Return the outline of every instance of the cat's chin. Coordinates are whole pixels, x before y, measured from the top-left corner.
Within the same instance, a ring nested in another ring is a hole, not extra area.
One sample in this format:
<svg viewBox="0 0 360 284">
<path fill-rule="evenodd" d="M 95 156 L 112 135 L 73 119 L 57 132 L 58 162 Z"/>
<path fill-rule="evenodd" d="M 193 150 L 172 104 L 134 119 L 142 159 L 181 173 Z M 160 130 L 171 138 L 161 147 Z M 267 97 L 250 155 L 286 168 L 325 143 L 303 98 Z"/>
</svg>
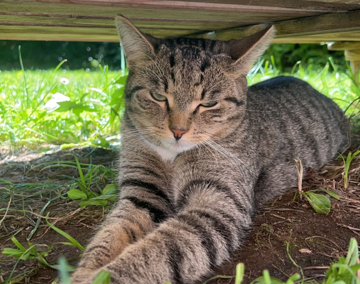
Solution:
<svg viewBox="0 0 360 284">
<path fill-rule="evenodd" d="M 193 144 L 189 144 L 185 142 L 179 141 L 180 142 L 172 141 L 161 141 L 162 145 L 161 146 L 155 145 L 148 141 L 147 142 L 151 147 L 154 150 L 160 155 L 163 160 L 172 162 L 178 155 L 191 149 L 195 147 L 195 145 Z"/>
</svg>

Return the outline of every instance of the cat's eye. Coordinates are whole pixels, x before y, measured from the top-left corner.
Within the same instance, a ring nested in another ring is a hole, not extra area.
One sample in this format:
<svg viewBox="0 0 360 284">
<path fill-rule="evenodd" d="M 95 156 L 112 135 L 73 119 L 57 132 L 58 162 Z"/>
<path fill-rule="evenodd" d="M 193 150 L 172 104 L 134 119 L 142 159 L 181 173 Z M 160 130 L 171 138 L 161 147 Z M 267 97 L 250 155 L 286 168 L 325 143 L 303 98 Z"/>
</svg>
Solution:
<svg viewBox="0 0 360 284">
<path fill-rule="evenodd" d="M 157 100 L 158 101 L 166 101 L 167 99 L 166 97 L 160 94 L 156 93 L 154 93 L 150 92 L 151 95 L 153 99 Z"/>
<path fill-rule="evenodd" d="M 207 108 L 213 107 L 213 106 L 217 105 L 217 102 L 208 102 L 200 104 L 200 106 Z"/>
</svg>

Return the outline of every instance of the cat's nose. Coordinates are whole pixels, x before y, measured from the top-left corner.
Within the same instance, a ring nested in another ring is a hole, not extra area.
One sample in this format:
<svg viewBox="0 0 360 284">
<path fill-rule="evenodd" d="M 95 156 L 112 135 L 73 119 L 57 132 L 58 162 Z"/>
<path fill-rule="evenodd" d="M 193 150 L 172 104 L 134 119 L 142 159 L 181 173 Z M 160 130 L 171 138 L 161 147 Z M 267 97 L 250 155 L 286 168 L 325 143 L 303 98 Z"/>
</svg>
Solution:
<svg viewBox="0 0 360 284">
<path fill-rule="evenodd" d="M 183 136 L 183 134 L 187 132 L 189 130 L 181 129 L 171 129 L 172 133 L 173 131 L 174 137 L 177 141 L 178 140 Z"/>
</svg>

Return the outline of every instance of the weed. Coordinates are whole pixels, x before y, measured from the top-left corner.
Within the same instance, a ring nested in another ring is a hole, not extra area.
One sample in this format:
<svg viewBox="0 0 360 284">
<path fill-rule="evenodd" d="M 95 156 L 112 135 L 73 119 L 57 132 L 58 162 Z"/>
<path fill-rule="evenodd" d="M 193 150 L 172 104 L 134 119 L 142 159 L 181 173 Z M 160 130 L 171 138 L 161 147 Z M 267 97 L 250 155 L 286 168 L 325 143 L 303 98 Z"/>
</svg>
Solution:
<svg viewBox="0 0 360 284">
<path fill-rule="evenodd" d="M 314 193 L 318 191 L 327 193 L 327 194 L 336 199 L 339 200 L 340 198 L 337 194 L 329 190 L 321 189 L 306 191 L 306 192 L 302 190 L 303 167 L 302 164 L 301 160 L 297 159 L 299 160 L 295 160 L 298 174 L 298 190 L 295 195 L 294 200 L 297 196 L 298 193 L 300 197 L 300 200 L 303 195 L 306 198 L 314 210 L 318 213 L 323 214 L 327 214 L 330 212 L 331 208 L 331 202 L 329 198 L 324 195 L 316 193 Z"/>
<path fill-rule="evenodd" d="M 101 166 L 90 166 L 88 171 L 86 175 L 84 175 L 80 164 L 75 154 L 74 156 L 78 172 L 80 176 L 80 180 L 73 184 L 71 188 L 67 193 L 69 198 L 77 200 L 81 199 L 80 205 L 81 207 L 89 205 L 99 205 L 104 206 L 108 204 L 108 202 L 114 202 L 117 198 L 117 188 L 115 184 L 106 185 L 104 189 L 98 188 L 100 194 L 93 191 L 91 189 L 93 178 L 97 176 L 103 167 Z M 78 187 L 79 189 L 74 188 Z"/>
<path fill-rule="evenodd" d="M 321 284 L 330 284 L 334 283 L 341 284 L 360 284 L 360 279 L 357 274 L 360 269 L 359 257 L 358 244 L 356 240 L 353 237 L 350 241 L 348 252 L 346 258 L 340 257 L 337 263 L 332 264 L 328 271 L 326 273 L 326 279 Z"/>
<path fill-rule="evenodd" d="M 46 219 L 47 224 L 54 230 L 61 235 L 70 241 L 70 243 L 68 242 L 62 242 L 62 244 L 75 246 L 76 247 L 83 251 L 85 250 L 83 246 L 76 240 L 68 234 L 60 229 L 58 228 L 54 225 L 48 221 L 48 215 L 50 214 L 47 214 Z"/>
<path fill-rule="evenodd" d="M 33 272 L 36 268 L 31 269 L 23 272 L 18 275 L 14 276 L 13 275 L 18 264 L 20 260 L 34 260 L 45 266 L 47 266 L 55 269 L 59 268 L 55 265 L 49 264 L 45 259 L 48 255 L 52 249 L 52 248 L 44 244 L 39 244 L 35 245 L 28 241 L 28 248 L 26 248 L 22 245 L 20 243 L 15 237 L 10 238 L 14 244 L 18 248 L 4 248 L 2 254 L 14 257 L 14 258 L 18 259 L 15 264 L 8 278 L 4 283 L 6 284 L 10 283 L 14 283 L 14 279 L 18 279 L 24 276 Z M 38 251 L 35 247 L 44 247 L 47 249 L 44 251 Z"/>
<path fill-rule="evenodd" d="M 302 267 L 297 264 L 293 259 L 290 254 L 289 249 L 290 244 L 287 241 L 286 244 L 286 249 L 288 256 L 291 261 L 300 271 L 302 280 L 303 280 L 302 283 L 304 280 L 304 275 Z M 297 278 L 296 280 L 298 280 Z"/>
<path fill-rule="evenodd" d="M 28 248 L 26 248 L 14 237 L 10 238 L 14 244 L 18 248 L 4 248 L 2 254 L 14 257 L 14 258 L 18 259 L 13 268 L 8 278 L 5 282 L 5 284 L 12 283 L 16 279 L 32 272 L 37 268 L 32 269 L 14 277 L 13 276 L 15 270 L 20 260 L 34 260 L 45 266 L 55 269 L 59 269 L 62 273 L 66 273 L 69 271 L 74 271 L 75 268 L 65 263 L 55 264 L 49 264 L 46 258 L 52 250 L 54 245 L 50 246 L 43 244 L 35 244 L 35 245 L 28 241 Z M 78 248 L 83 251 L 84 247 L 76 240 L 68 234 L 57 227 L 48 221 L 48 214 L 46 217 L 46 221 L 49 226 L 58 233 L 71 242 L 61 242 L 61 244 L 74 246 Z M 35 248 L 37 247 L 44 247 L 47 249 L 44 251 L 40 251 Z M 101 281 L 97 283 L 102 283 Z"/>
<path fill-rule="evenodd" d="M 360 150 L 357 150 L 356 152 L 352 154 L 351 151 L 346 158 L 346 159 L 341 155 L 342 160 L 343 158 L 344 166 L 344 175 L 343 173 L 344 179 L 344 188 L 347 189 L 348 187 L 348 177 L 350 166 L 350 165 L 352 161 L 360 152 Z"/>
</svg>

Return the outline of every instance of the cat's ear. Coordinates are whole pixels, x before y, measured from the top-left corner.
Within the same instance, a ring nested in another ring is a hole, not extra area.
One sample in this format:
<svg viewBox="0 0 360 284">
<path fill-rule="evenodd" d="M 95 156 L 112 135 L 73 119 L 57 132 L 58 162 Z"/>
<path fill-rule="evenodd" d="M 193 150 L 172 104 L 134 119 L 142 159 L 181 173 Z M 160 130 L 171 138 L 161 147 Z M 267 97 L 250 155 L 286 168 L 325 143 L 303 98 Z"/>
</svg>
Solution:
<svg viewBox="0 0 360 284">
<path fill-rule="evenodd" d="M 142 67 L 147 65 L 152 59 L 154 55 L 154 44 L 156 39 L 148 35 L 141 33 L 128 19 L 121 15 L 117 15 L 115 19 L 116 25 L 120 38 L 123 47 L 125 52 L 129 69 L 134 69 L 138 67 Z"/>
<path fill-rule="evenodd" d="M 228 70 L 231 75 L 237 77 L 241 75 L 246 75 L 250 70 L 251 66 L 263 53 L 268 47 L 276 32 L 274 26 L 271 25 L 265 29 L 244 38 L 240 40 L 231 40 L 227 42 L 228 46 L 228 52 L 232 59 L 234 60 Z"/>
</svg>

